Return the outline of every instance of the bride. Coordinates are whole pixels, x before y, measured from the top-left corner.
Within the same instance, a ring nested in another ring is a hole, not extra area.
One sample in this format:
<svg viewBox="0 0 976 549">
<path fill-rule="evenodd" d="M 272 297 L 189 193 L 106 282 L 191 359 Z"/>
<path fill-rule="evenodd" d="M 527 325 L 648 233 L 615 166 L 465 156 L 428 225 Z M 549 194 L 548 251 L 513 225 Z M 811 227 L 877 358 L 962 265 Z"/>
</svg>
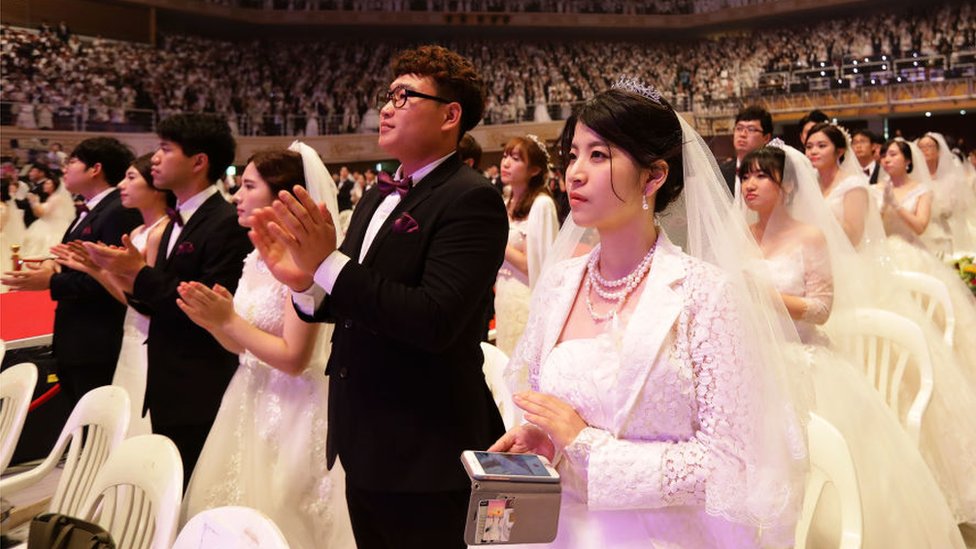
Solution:
<svg viewBox="0 0 976 549">
<path fill-rule="evenodd" d="M 554 262 L 583 250 L 586 255 L 562 261 L 545 269 L 534 295 L 528 325 L 505 374 L 520 392 L 514 398 L 529 422 L 508 432 L 489 450 L 540 453 L 554 459 L 564 487 L 556 547 L 752 547 L 791 544 L 805 466 L 803 432 L 781 371 L 786 338 L 770 289 L 745 277 L 741 257 L 758 255 L 737 212 L 729 203 L 724 180 L 703 142 L 652 89 L 634 80 L 625 80 L 590 100 L 568 121 L 561 139 L 572 211 L 550 255 Z M 593 228 L 600 242 L 590 250 L 580 243 L 581 228 Z M 669 237 L 681 242 L 689 253 L 682 251 Z M 655 213 L 668 230 L 655 224 Z"/>
<path fill-rule="evenodd" d="M 852 310 L 864 300 L 859 259 L 821 196 L 816 172 L 802 153 L 775 140 L 770 145 L 746 155 L 739 170 L 745 204 L 759 219 L 751 228 L 788 311 L 793 318 L 803 346 L 798 348 L 796 367 L 805 368 L 815 391 L 814 410 L 842 432 L 854 462 L 861 496 L 864 546 L 893 548 L 938 547 L 964 547 L 953 516 L 923 458 L 895 416 L 861 372 L 835 352 L 821 325 L 850 322 Z M 833 523 L 830 512 L 818 511 L 807 545 L 838 547 L 838 525 Z"/>
<path fill-rule="evenodd" d="M 42 200 L 39 195 L 35 193 L 28 194 L 29 205 L 37 219 L 26 228 L 23 237 L 23 247 L 20 254 L 25 259 L 44 257 L 50 256 L 50 247 L 60 243 L 65 233 L 75 218 L 75 208 L 72 197 L 59 179 L 49 178 L 44 181 L 42 190 L 47 198 Z"/>
<path fill-rule="evenodd" d="M 224 505 L 242 505 L 263 511 L 278 525 L 292 548 L 354 547 L 344 495 L 344 475 L 338 467 L 329 472 L 324 459 L 327 423 L 327 384 L 321 369 L 325 340 L 317 325 L 302 322 L 294 312 L 287 287 L 275 280 L 256 251 L 247 256 L 236 296 L 219 285 L 211 289 L 197 282 L 181 283 L 179 306 L 195 322 L 210 331 L 229 351 L 241 354 L 240 365 L 224 395 L 221 406 L 191 478 L 184 501 L 184 522 L 203 510 Z M 249 226 L 251 211 L 270 205 L 278 193 L 302 181 L 317 202 L 325 202 L 333 215 L 337 215 L 335 185 L 315 151 L 298 141 L 288 150 L 255 153 L 244 170 L 241 189 L 234 196 L 241 226 Z"/>
</svg>

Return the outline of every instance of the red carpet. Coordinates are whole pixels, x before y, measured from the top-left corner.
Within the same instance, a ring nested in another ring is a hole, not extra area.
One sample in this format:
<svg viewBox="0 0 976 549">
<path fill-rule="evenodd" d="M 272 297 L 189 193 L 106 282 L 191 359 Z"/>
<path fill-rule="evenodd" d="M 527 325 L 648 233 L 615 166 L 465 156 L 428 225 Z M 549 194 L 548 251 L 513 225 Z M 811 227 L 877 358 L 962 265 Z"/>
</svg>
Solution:
<svg viewBox="0 0 976 549">
<path fill-rule="evenodd" d="M 9 342 L 13 340 L 52 334 L 53 328 L 55 302 L 51 301 L 49 291 L 35 291 L 33 292 L 8 292 L 0 294 L 0 339 Z"/>
</svg>

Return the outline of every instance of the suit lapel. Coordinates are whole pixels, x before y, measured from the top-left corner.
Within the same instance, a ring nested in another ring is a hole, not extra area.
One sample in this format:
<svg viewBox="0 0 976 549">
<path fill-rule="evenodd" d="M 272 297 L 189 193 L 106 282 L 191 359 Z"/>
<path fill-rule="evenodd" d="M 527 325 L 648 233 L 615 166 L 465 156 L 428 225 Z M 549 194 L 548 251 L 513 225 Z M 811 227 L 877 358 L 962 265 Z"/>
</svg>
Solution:
<svg viewBox="0 0 976 549">
<path fill-rule="evenodd" d="M 391 232 L 393 222 L 403 213 L 417 206 L 431 196 L 435 189 L 449 180 L 461 166 L 461 162 L 456 152 L 429 174 L 413 189 L 404 197 L 400 201 L 383 223 L 374 238 L 362 264 L 367 265 L 371 263 L 382 240 Z M 360 247 L 362 243 L 360 239 Z"/>
<path fill-rule="evenodd" d="M 111 204 L 120 198 L 117 191 L 113 189 L 111 192 L 101 199 L 95 207 L 79 222 L 73 221 L 62 240 L 62 244 L 72 240 L 76 240 L 80 238 L 85 227 L 89 227 L 93 222 L 95 218 Z"/>
<path fill-rule="evenodd" d="M 181 243 L 187 240 L 192 233 L 199 227 L 203 226 L 210 217 L 211 212 L 218 208 L 221 204 L 227 202 L 218 191 L 207 199 L 193 214 L 183 227 L 175 243 L 172 248 L 174 255 Z M 171 237 L 174 223 L 170 222 L 162 240 L 167 247 L 159 250 L 163 252 L 168 250 L 169 246 L 168 242 Z M 162 263 L 164 268 L 169 264 L 169 260 Z"/>
<path fill-rule="evenodd" d="M 169 241 L 171 237 L 174 226 L 173 222 L 167 222 L 167 225 L 161 238 L 157 250 L 155 268 L 161 269 L 165 269 L 168 262 L 168 255 L 167 253 Z"/>
</svg>

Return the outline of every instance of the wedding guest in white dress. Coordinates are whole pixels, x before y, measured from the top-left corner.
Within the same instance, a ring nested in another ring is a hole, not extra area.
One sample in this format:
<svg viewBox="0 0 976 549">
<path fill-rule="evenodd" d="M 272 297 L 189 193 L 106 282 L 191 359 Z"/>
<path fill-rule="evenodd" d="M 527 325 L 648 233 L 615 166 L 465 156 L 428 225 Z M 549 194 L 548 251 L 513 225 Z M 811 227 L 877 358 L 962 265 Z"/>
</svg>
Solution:
<svg viewBox="0 0 976 549">
<path fill-rule="evenodd" d="M 327 429 L 327 387 L 323 370 L 325 349 L 315 347 L 323 338 L 319 325 L 302 322 L 295 313 L 288 288 L 274 278 L 256 251 L 247 256 L 237 292 L 234 296 L 217 284 L 211 289 L 197 282 L 181 283 L 179 307 L 195 322 L 209 331 L 231 352 L 240 353 L 240 364 L 223 397 L 219 411 L 192 476 L 184 499 L 183 522 L 206 509 L 230 504 L 256 508 L 272 518 L 293 548 L 340 548 L 355 547 L 344 496 L 344 473 L 338 464 L 329 472 L 324 458 Z M 314 149 L 296 142 L 289 151 L 258 152 L 249 160 L 242 176 L 242 187 L 234 196 L 241 226 L 249 227 L 253 210 L 269 206 L 280 192 L 288 192 L 296 184 L 304 185 L 318 202 L 325 202 L 333 215 L 337 215 L 336 187 Z"/>
<path fill-rule="evenodd" d="M 889 176 L 889 181 L 884 183 L 881 211 L 886 233 L 889 237 L 896 236 L 908 242 L 928 249 L 922 240 L 930 240 L 937 224 L 931 223 L 933 192 L 925 168 L 921 166 L 916 171 L 915 166 L 916 155 L 912 152 L 913 145 L 903 140 L 891 140 L 883 146 L 881 163 L 884 170 Z"/>
<path fill-rule="evenodd" d="M 139 210 L 144 224 L 135 228 L 129 235 L 130 242 L 144 255 L 147 265 L 154 265 L 159 242 L 168 222 L 167 210 L 176 204 L 175 194 L 154 188 L 151 170 L 151 153 L 137 158 L 126 172 L 124 178 L 118 185 L 122 207 Z M 143 407 L 146 387 L 147 367 L 146 341 L 148 337 L 149 317 L 128 306 L 123 325 L 122 345 L 113 377 L 112 384 L 126 389 L 129 395 L 131 413 L 127 437 L 151 433 L 151 422 L 148 414 L 143 417 Z M 60 264 L 85 273 L 95 279 L 119 301 L 125 305 L 126 301 L 121 285 L 106 271 L 94 264 L 81 242 L 69 242 L 54 247 Z"/>
<path fill-rule="evenodd" d="M 973 233 L 976 229 L 976 196 L 966 184 L 964 173 L 954 157 L 944 137 L 940 133 L 929 132 L 915 142 L 924 156 L 925 163 L 932 180 L 932 187 L 934 191 L 932 221 L 938 228 L 939 241 L 924 239 L 931 250 L 939 257 L 947 256 L 957 252 L 976 252 L 976 237 Z"/>
<path fill-rule="evenodd" d="M 956 276 L 932 254 L 901 239 L 886 238 L 880 212 L 873 206 L 860 210 L 860 196 L 853 201 L 846 198 L 866 186 L 852 157 L 842 158 L 837 152 L 849 149 L 849 138 L 835 126 L 816 126 L 808 139 L 807 156 L 818 170 L 822 189 L 832 166 L 837 166 L 832 180 L 840 180 L 824 198 L 856 248 L 860 257 L 868 266 L 859 271 L 859 279 L 871 281 L 862 287 L 860 293 L 867 298 L 863 305 L 885 309 L 909 318 L 922 329 L 932 361 L 935 381 L 932 397 L 922 421 L 920 449 L 959 523 L 976 523 L 976 484 L 969 480 L 976 464 L 976 373 L 967 363 L 965 347 L 947 345 L 940 330 L 927 317 L 893 275 L 896 270 L 921 271 L 935 276 L 944 282 L 948 289 L 958 318 L 976 318 L 974 300 Z M 839 341 L 850 334 L 850 329 L 828 327 L 827 331 Z M 860 238 L 854 239 L 848 229 L 859 219 Z M 819 140 L 822 134 L 828 137 L 830 144 L 816 143 L 812 152 L 810 143 Z M 902 391 L 911 391 L 917 384 L 903 383 Z"/>
<path fill-rule="evenodd" d="M 546 187 L 546 180 L 549 156 L 545 146 L 537 136 L 515 137 L 506 144 L 500 166 L 502 182 L 512 190 L 506 201 L 509 221 L 509 234 L 504 263 L 499 270 L 495 285 L 496 346 L 508 355 L 512 353 L 525 328 L 528 317 L 531 289 L 537 281 L 547 253 L 560 228 L 555 205 Z"/>
<path fill-rule="evenodd" d="M 849 139 L 840 127 L 830 124 L 822 123 L 814 126 L 807 135 L 805 146 L 806 155 L 819 173 L 819 183 L 824 196 L 852 244 L 856 247 L 860 246 L 864 234 L 866 217 L 870 199 L 867 179 L 855 172 L 841 171 L 841 164 L 849 149 Z"/>
<path fill-rule="evenodd" d="M 739 170 L 746 207 L 758 214 L 758 221 L 750 227 L 759 244 L 775 286 L 793 319 L 802 344 L 797 350 L 795 366 L 809 373 L 815 396 L 812 409 L 842 432 L 854 459 L 861 499 L 864 547 L 906 548 L 931 547 L 965 547 L 950 509 L 917 448 L 895 416 L 860 371 L 834 351 L 829 337 L 820 327 L 825 324 L 850 322 L 850 313 L 863 298 L 857 255 L 824 201 L 817 183 L 817 174 L 802 153 L 775 140 L 772 145 L 746 155 Z M 818 510 L 807 546 L 838 547 L 839 509 L 835 506 Z M 828 496 L 821 506 L 837 502 Z"/>
<path fill-rule="evenodd" d="M 749 290 L 742 257 L 759 258 L 744 222 L 728 200 L 724 179 L 700 137 L 676 115 L 655 90 L 629 79 L 590 100 L 567 123 L 561 148 L 567 155 L 567 181 L 572 209 L 552 252 L 554 260 L 581 252 L 589 254 L 547 267 L 535 291 L 529 324 L 507 370 L 528 423 L 511 430 L 490 448 L 494 451 L 541 453 L 555 460 L 564 487 L 556 547 L 686 547 L 790 546 L 805 467 L 803 435 L 782 375 L 787 334 L 777 331 L 786 313 L 771 299 L 772 289 L 755 280 Z M 581 226 L 601 241 L 592 250 L 580 240 Z M 674 236 L 689 253 L 669 240 Z"/>
<path fill-rule="evenodd" d="M 38 194 L 32 193 L 28 194 L 28 199 L 32 210 L 37 219 L 25 230 L 21 254 L 22 258 L 37 258 L 50 256 L 50 248 L 56 244 L 60 243 L 65 233 L 75 218 L 75 206 L 71 195 L 57 178 L 49 178 L 44 181 L 42 189 L 47 197 L 43 202 Z"/>
</svg>

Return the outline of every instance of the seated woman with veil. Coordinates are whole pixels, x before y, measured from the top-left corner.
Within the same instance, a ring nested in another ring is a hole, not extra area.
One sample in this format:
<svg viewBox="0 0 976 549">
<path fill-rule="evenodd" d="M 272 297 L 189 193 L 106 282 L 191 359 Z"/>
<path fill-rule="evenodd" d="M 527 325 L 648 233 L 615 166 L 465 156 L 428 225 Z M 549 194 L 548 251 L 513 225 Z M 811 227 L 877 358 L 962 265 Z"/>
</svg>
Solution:
<svg viewBox="0 0 976 549">
<path fill-rule="evenodd" d="M 561 230 L 533 296 L 527 328 L 506 371 L 528 423 L 510 430 L 490 450 L 541 453 L 554 460 L 565 487 L 555 547 L 728 547 L 791 546 L 806 467 L 802 404 L 795 399 L 784 361 L 787 344 L 782 306 L 771 299 L 774 291 L 746 274 L 746 260 L 759 257 L 743 221 L 731 204 L 724 180 L 702 140 L 653 89 L 635 80 L 626 79 L 587 102 L 567 123 L 561 138 L 572 214 Z"/>
<path fill-rule="evenodd" d="M 739 168 L 744 203 L 759 219 L 750 228 L 763 253 L 765 265 L 793 320 L 803 346 L 797 346 L 793 364 L 809 376 L 815 394 L 811 408 L 841 431 L 854 460 L 861 497 L 864 547 L 909 548 L 920 547 L 963 547 L 963 542 L 944 497 L 917 448 L 884 401 L 858 369 L 835 351 L 822 325 L 850 323 L 854 307 L 863 300 L 857 255 L 820 193 L 815 170 L 803 154 L 778 140 L 745 156 Z M 836 500 L 828 497 L 818 510 L 807 545 L 833 547 L 839 544 Z"/>
</svg>

